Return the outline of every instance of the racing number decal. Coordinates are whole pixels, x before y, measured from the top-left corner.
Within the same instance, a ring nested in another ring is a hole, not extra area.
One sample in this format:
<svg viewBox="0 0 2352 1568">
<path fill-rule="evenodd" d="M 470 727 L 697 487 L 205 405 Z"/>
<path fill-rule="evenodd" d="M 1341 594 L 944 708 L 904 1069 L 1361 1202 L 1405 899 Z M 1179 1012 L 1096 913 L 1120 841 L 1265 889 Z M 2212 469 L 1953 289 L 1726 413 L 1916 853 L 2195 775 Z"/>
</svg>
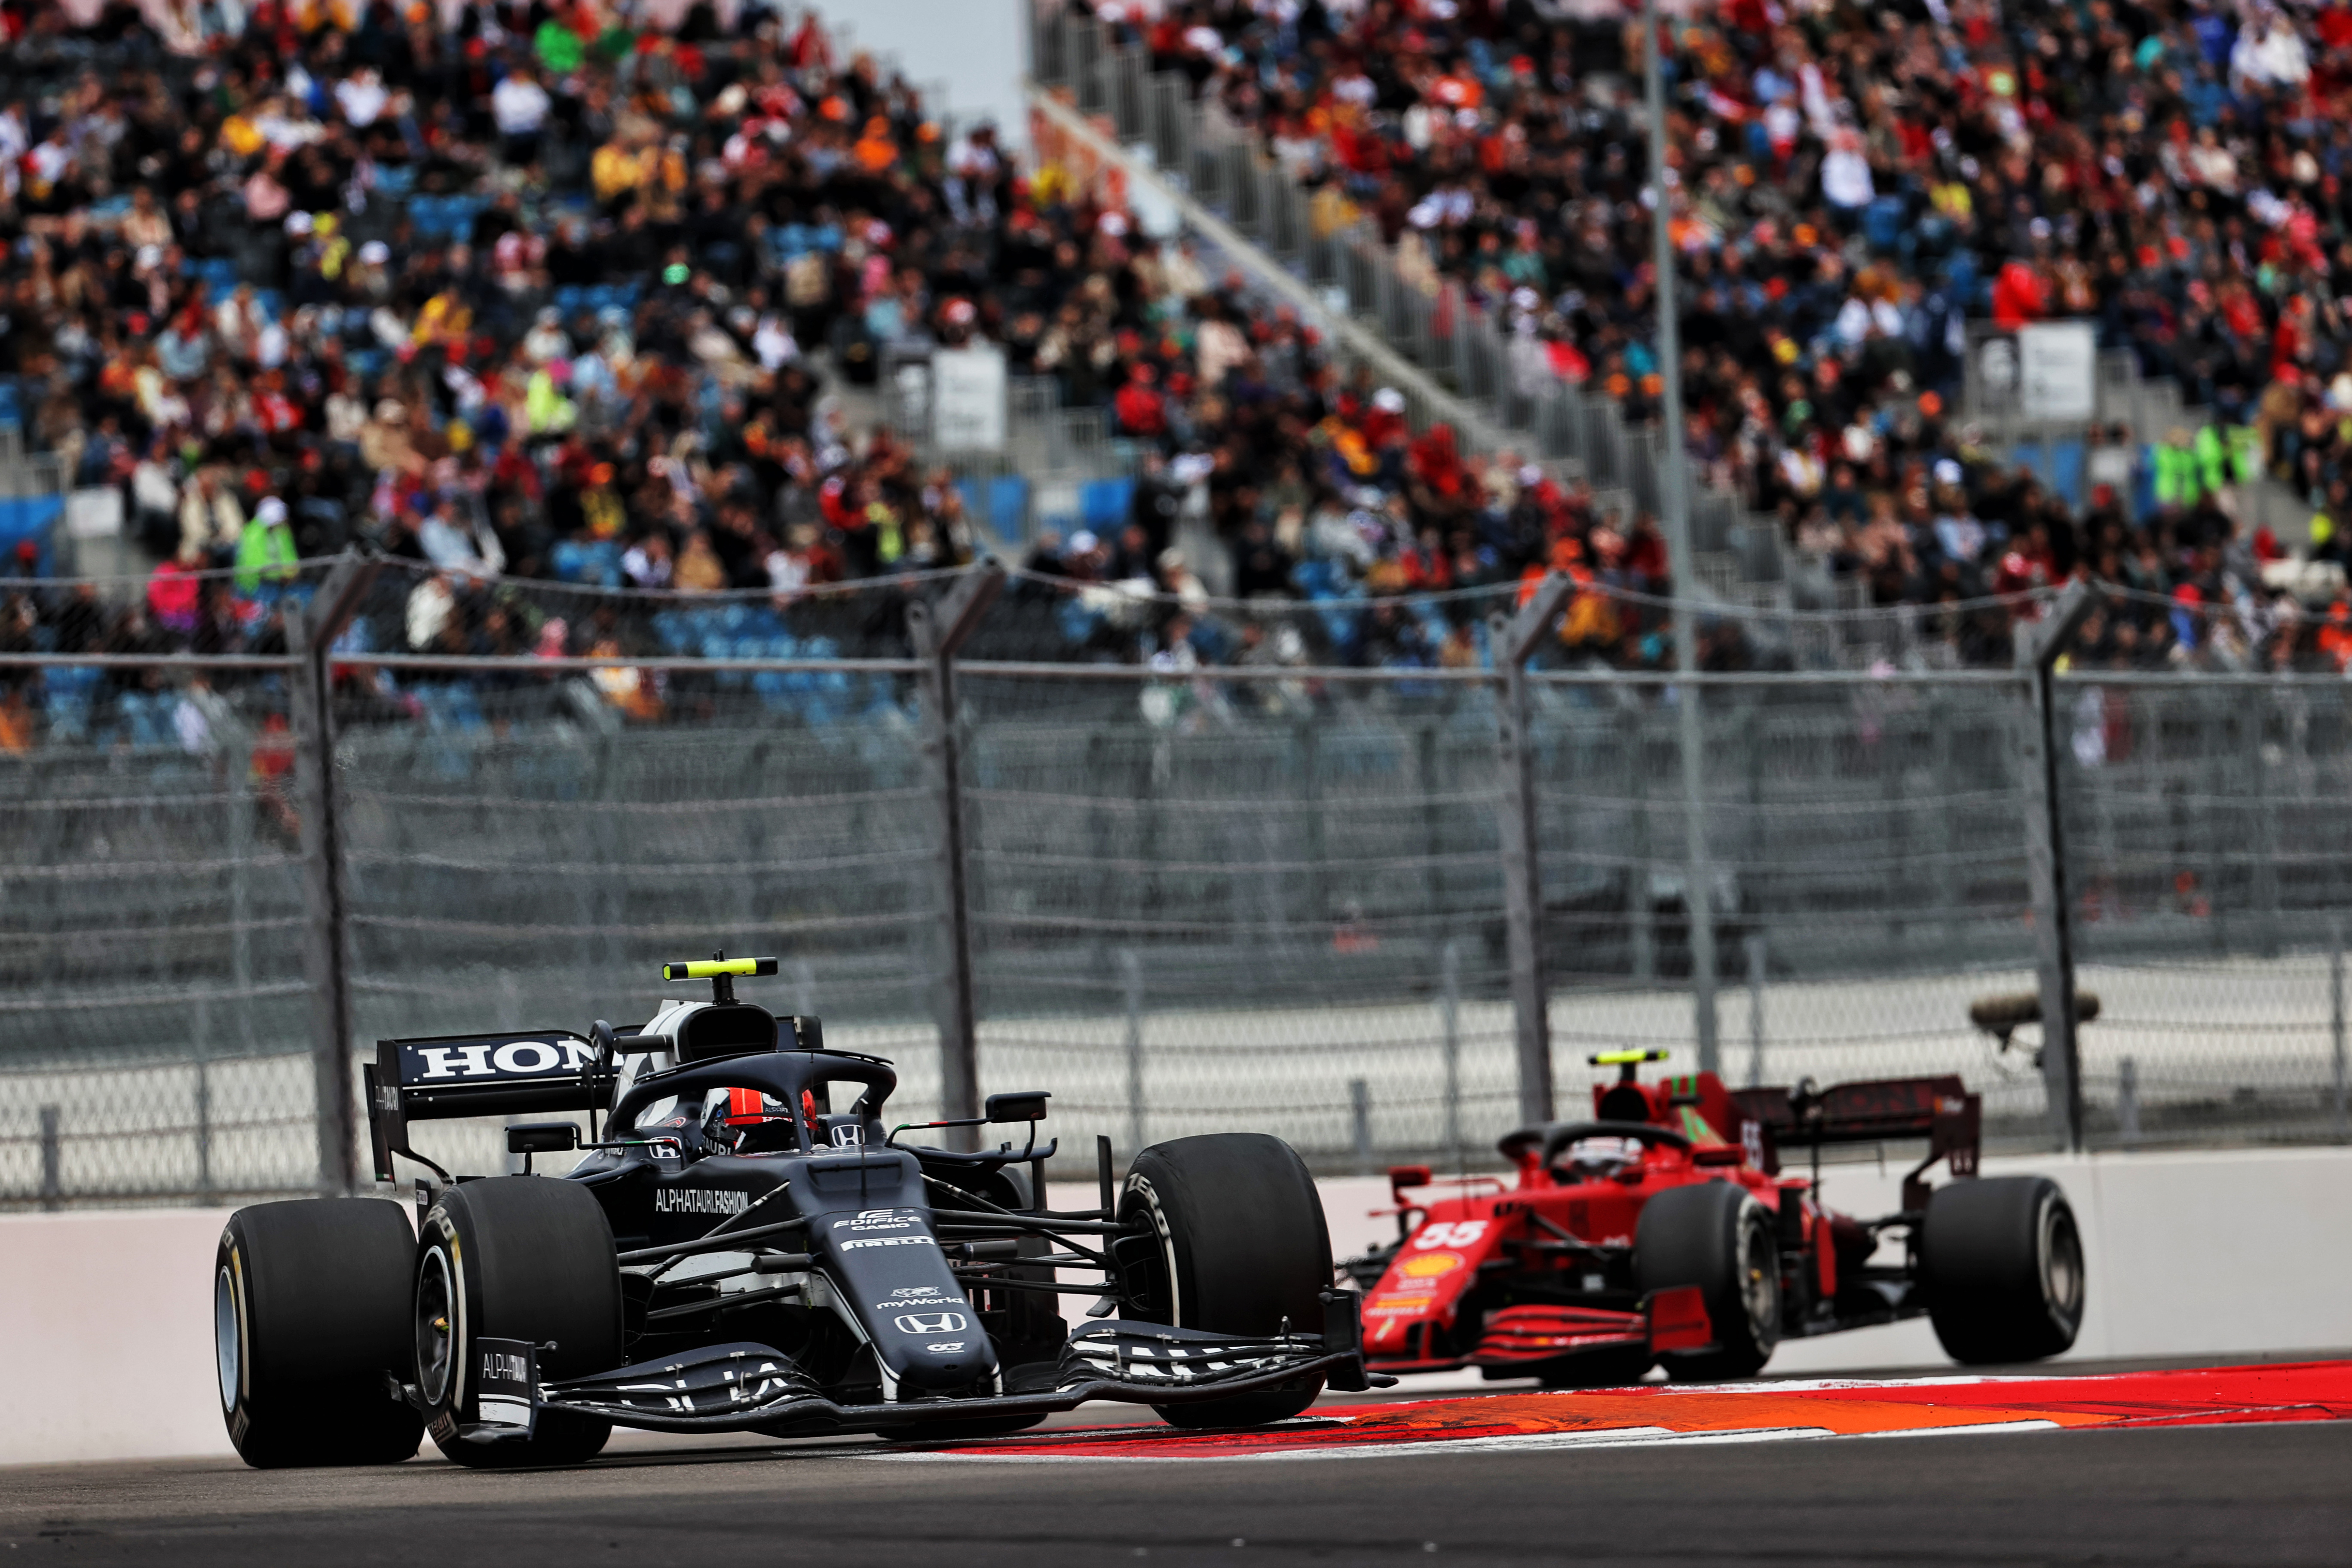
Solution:
<svg viewBox="0 0 2352 1568">
<path fill-rule="evenodd" d="M 1442 1247 L 1465 1247 L 1475 1245 L 1483 1237 L 1489 1222 L 1482 1220 L 1439 1222 L 1424 1226 L 1416 1236 L 1412 1244 L 1417 1248 L 1431 1248 Z"/>
</svg>

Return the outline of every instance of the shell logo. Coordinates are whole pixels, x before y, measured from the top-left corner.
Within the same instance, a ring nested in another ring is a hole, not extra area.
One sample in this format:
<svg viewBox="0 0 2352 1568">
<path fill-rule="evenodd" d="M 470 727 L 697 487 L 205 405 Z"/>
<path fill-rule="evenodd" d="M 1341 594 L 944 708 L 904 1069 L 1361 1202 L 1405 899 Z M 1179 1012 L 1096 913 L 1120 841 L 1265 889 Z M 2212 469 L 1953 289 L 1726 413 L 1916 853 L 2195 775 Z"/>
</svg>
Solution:
<svg viewBox="0 0 2352 1568">
<path fill-rule="evenodd" d="M 1411 1279 L 1434 1279 L 1464 1267 L 1465 1259 L 1457 1253 L 1450 1251 L 1428 1251 L 1408 1258 L 1397 1266 L 1399 1274 Z"/>
</svg>

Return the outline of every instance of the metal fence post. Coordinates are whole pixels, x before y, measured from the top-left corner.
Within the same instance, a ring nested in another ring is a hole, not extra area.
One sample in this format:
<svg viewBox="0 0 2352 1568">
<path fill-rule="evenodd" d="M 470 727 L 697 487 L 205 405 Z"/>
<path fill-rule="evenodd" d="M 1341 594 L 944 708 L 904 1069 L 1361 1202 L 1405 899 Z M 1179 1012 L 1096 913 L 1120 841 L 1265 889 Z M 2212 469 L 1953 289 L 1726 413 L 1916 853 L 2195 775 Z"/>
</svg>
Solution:
<svg viewBox="0 0 2352 1568">
<path fill-rule="evenodd" d="M 796 1015 L 805 1017 L 817 1016 L 815 967 L 812 961 L 804 956 L 794 959 L 793 966 L 794 1005 Z"/>
<path fill-rule="evenodd" d="M 941 961 L 937 968 L 944 994 L 938 1010 L 941 1058 L 941 1114 L 947 1118 L 974 1118 L 980 1114 L 976 1040 L 976 1021 L 954 673 L 955 657 L 1005 585 L 1005 569 L 991 557 L 962 577 L 935 609 L 920 600 L 908 606 L 908 627 L 916 653 L 922 660 L 923 752 L 937 819 Z M 972 1147 L 972 1128 L 950 1130 L 956 1146 Z"/>
<path fill-rule="evenodd" d="M 1442 949 L 1440 1009 L 1444 1079 L 1444 1147 L 1448 1160 L 1458 1171 L 1463 1163 L 1465 1152 L 1461 1124 L 1461 1100 L 1459 1058 L 1460 948 L 1458 942 L 1449 939 Z"/>
<path fill-rule="evenodd" d="M 38 1109 L 41 1205 L 44 1210 L 56 1211 L 62 1207 L 60 1139 L 60 1107 L 46 1104 Z"/>
<path fill-rule="evenodd" d="M 2345 991 L 2345 949 L 2342 920 L 2330 921 L 2329 979 L 2331 1059 L 2335 1133 L 2338 1139 L 2352 1138 L 2352 1107 L 2347 1107 L 2347 1076 Z"/>
<path fill-rule="evenodd" d="M 1120 949 L 1118 957 L 1122 977 L 1126 1022 L 1125 1058 L 1130 1147 L 1139 1151 L 1145 1146 L 1146 1099 L 1142 1021 L 1143 1005 L 1143 976 L 1139 952 L 1131 948 Z"/>
<path fill-rule="evenodd" d="M 243 725 L 215 720 L 220 740 L 226 805 L 226 838 L 229 858 L 229 912 L 231 930 L 231 978 L 236 997 L 236 1014 L 240 1042 L 247 1057 L 257 1053 L 254 1016 L 250 882 L 248 866 L 252 853 L 254 806 L 250 778 L 251 734 Z"/>
<path fill-rule="evenodd" d="M 1498 612 L 1490 622 L 1492 654 L 1503 683 L 1498 715 L 1500 792 L 1499 848 L 1506 896 L 1505 918 L 1517 1061 L 1519 1113 L 1524 1123 L 1537 1126 L 1553 1118 L 1553 1089 L 1548 1016 L 1548 988 L 1543 973 L 1538 828 L 1527 660 L 1559 613 L 1573 583 L 1565 574 L 1549 574 L 1517 616 L 1507 619 Z"/>
<path fill-rule="evenodd" d="M 2121 1142 L 2127 1146 L 2136 1145 L 2140 1140 L 2140 1130 L 2137 1060 L 2133 1056 L 2124 1056 L 2119 1062 L 2117 1110 L 2118 1129 Z"/>
<path fill-rule="evenodd" d="M 2084 582 L 2067 586 L 2040 621 L 2020 623 L 2013 633 L 2016 665 L 2029 679 L 2027 709 L 2018 731 L 2020 771 L 2026 798 L 2024 814 L 2030 895 L 2034 917 L 2042 1030 L 2042 1068 L 2052 1128 L 2064 1149 L 2078 1152 L 2083 1147 L 2083 1099 L 2076 1037 L 2075 971 L 2060 785 L 2053 666 L 2081 624 L 2104 597 Z"/>
<path fill-rule="evenodd" d="M 1760 933 L 1750 933 L 1745 940 L 1745 953 L 1748 984 L 1750 1054 L 1747 1080 L 1748 1088 L 1761 1086 L 1765 1054 L 1764 986 L 1768 957 L 1766 938 Z"/>
<path fill-rule="evenodd" d="M 326 575 L 308 605 L 287 616 L 289 639 L 297 660 L 290 680 L 297 760 L 295 773 L 305 894 L 304 970 L 310 995 L 320 1191 L 331 1195 L 352 1192 L 358 1184 L 358 1119 L 352 1059 L 353 1024 L 350 983 L 346 871 L 334 772 L 335 733 L 330 658 L 333 642 L 352 619 L 381 567 L 377 561 L 355 553 L 343 556 Z"/>
<path fill-rule="evenodd" d="M 1629 703 L 1621 710 L 1625 798 L 1629 804 L 1631 836 L 1627 847 L 1627 973 L 1636 982 L 1653 981 L 1657 973 L 1654 883 L 1652 850 L 1650 793 L 1644 772 L 1648 745 L 1648 728 L 1643 709 Z"/>
<path fill-rule="evenodd" d="M 1370 1123 L 1370 1098 L 1368 1080 L 1359 1078 L 1349 1079 L 1351 1122 L 1351 1137 L 1357 1174 L 1366 1176 L 1374 1173 L 1373 1145 Z"/>
<path fill-rule="evenodd" d="M 2273 797 L 2275 771 L 2267 759 L 2269 700 L 2265 696 L 2250 700 L 2246 721 L 2252 733 L 2238 750 L 2252 776 L 2249 807 L 2252 831 L 2256 851 L 2252 867 L 2252 900 L 2257 922 L 2257 950 L 2263 958 L 2277 958 L 2281 943 L 2281 910 L 2277 802 Z"/>
<path fill-rule="evenodd" d="M 1648 139 L 1649 184 L 1654 200 L 1653 228 L 1657 302 L 1655 333 L 1663 391 L 1655 462 L 1659 511 L 1666 538 L 1674 592 L 1671 614 L 1677 671 L 1687 676 L 1698 668 L 1696 617 L 1692 607 L 1697 590 L 1683 413 L 1675 265 L 1670 222 L 1674 198 L 1667 181 L 1665 100 L 1663 83 L 1663 39 L 1657 0 L 1645 0 L 1641 12 Z M 1704 739 L 1698 688 L 1687 680 L 1674 689 L 1679 728 L 1685 837 L 1685 893 L 1698 1068 L 1720 1072 L 1712 875 L 1705 820 Z"/>
<path fill-rule="evenodd" d="M 212 1165 L 212 1101 L 209 1071 L 209 1001 L 201 992 L 194 998 L 192 1013 L 195 1082 L 194 1086 L 194 1142 L 197 1194 L 201 1203 L 209 1205 L 214 1200 L 215 1184 Z M 249 999 L 240 1008 L 249 1012 Z"/>
</svg>

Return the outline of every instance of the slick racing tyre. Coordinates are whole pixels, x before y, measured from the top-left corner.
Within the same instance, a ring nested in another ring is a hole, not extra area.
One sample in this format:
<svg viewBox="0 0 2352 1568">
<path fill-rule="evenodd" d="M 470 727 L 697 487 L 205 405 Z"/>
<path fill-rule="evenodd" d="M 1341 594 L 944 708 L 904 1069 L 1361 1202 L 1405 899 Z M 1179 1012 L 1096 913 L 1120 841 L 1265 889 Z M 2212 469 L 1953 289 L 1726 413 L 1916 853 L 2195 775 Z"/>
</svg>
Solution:
<svg viewBox="0 0 2352 1568">
<path fill-rule="evenodd" d="M 394 1397 L 387 1382 L 408 1360 L 405 1303 L 416 1242 L 400 1206 L 376 1199 L 312 1199 L 267 1204 L 239 1210 L 229 1218 L 217 1248 L 214 1286 L 218 1387 L 229 1439 L 246 1463 L 259 1468 L 396 1463 L 415 1454 L 424 1425 L 418 1413 Z"/>
<path fill-rule="evenodd" d="M 2031 1361 L 2056 1355 L 2072 1346 L 2082 1321 L 2085 1284 L 2082 1243 L 2072 1209 L 2055 1184 L 2043 1176 L 1963 1179 L 1938 1188 L 1931 1194 L 1917 1245 L 1920 1278 L 1937 1339 L 1956 1362 L 1972 1365 Z"/>
<path fill-rule="evenodd" d="M 412 1354 L 416 1384 L 426 1405 L 426 1426 L 440 1450 L 456 1464 L 481 1468 L 573 1464 L 594 1458 L 610 1436 L 610 1422 L 572 1412 L 541 1410 L 530 1438 L 471 1439 L 458 1432 L 475 1359 L 468 1348 L 483 1337 L 523 1341 L 538 1346 L 538 1370 L 543 1381 L 606 1371 L 620 1363 L 622 1344 L 622 1299 L 614 1244 L 606 1216 L 589 1190 L 563 1179 L 512 1175 L 467 1183 L 444 1192 L 423 1223 L 415 1277 Z"/>
<path fill-rule="evenodd" d="M 1291 1333 L 1319 1334 L 1323 1320 L 1322 1292 L 1328 1287 L 1330 1249 L 1320 1199 L 1304 1163 L 1286 1142 L 1263 1133 L 1223 1133 L 1183 1138 L 1147 1148 L 1132 1163 L 1118 1211 L 1121 1222 L 1149 1228 L 1147 1235 L 1123 1239 L 1118 1252 L 1125 1316 L 1236 1334 L 1273 1335 L 1287 1321 Z M 1251 1426 L 1282 1420 L 1307 1409 L 1322 1388 L 1322 1377 L 1310 1375 L 1269 1390 L 1198 1403 L 1154 1406 L 1163 1421 L 1182 1427 Z"/>
<path fill-rule="evenodd" d="M 1659 1358 L 1675 1381 L 1720 1381 L 1752 1376 L 1767 1363 L 1781 1334 L 1780 1272 L 1776 1233 L 1769 1215 L 1744 1187 L 1727 1182 L 1709 1182 L 1660 1191 L 1643 1205 L 1636 1229 L 1635 1270 L 1643 1292 L 1694 1286 L 1700 1289 L 1715 1331 L 1715 1348 L 1706 1351 L 1669 1352 Z"/>
</svg>

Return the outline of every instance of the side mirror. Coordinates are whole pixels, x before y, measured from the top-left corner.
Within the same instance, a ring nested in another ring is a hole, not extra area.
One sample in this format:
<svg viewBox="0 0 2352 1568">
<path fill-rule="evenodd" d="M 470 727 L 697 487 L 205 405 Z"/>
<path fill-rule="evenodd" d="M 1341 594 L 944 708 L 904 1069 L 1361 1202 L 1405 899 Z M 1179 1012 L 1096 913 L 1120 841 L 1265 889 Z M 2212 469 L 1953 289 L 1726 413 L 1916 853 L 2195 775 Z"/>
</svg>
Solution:
<svg viewBox="0 0 2352 1568">
<path fill-rule="evenodd" d="M 1049 1091 L 1018 1091 L 990 1095 L 985 1101 L 985 1121 L 994 1123 L 1033 1122 L 1045 1119 Z"/>
<path fill-rule="evenodd" d="M 562 1152 L 578 1148 L 579 1129 L 571 1121 L 514 1124 L 507 1128 L 507 1147 L 509 1153 Z"/>
</svg>

